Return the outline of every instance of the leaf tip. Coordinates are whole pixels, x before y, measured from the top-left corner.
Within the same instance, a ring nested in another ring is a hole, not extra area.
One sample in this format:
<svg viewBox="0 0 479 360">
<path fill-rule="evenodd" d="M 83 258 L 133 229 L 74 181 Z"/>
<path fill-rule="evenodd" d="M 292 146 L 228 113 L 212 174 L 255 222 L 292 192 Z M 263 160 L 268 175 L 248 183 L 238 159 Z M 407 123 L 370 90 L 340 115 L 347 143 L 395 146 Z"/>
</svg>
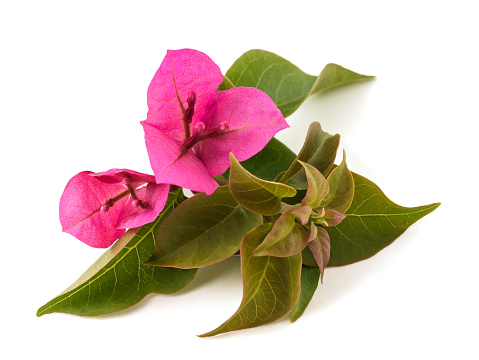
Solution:
<svg viewBox="0 0 479 360">
<path fill-rule="evenodd" d="M 197 335 L 196 336 L 200 338 L 204 338 L 211 337 L 220 333 L 221 332 L 216 332 L 216 330 L 213 330 L 209 332 L 203 334 Z"/>
<path fill-rule="evenodd" d="M 49 314 L 53 311 L 48 311 L 48 308 L 46 308 L 47 304 L 44 305 L 38 309 L 36 313 L 36 317 L 40 317 L 47 314 Z"/>
<path fill-rule="evenodd" d="M 294 311 L 294 308 L 292 312 L 291 311 L 290 319 L 290 323 L 294 323 L 295 322 L 301 317 L 302 313 L 303 312 Z"/>
</svg>

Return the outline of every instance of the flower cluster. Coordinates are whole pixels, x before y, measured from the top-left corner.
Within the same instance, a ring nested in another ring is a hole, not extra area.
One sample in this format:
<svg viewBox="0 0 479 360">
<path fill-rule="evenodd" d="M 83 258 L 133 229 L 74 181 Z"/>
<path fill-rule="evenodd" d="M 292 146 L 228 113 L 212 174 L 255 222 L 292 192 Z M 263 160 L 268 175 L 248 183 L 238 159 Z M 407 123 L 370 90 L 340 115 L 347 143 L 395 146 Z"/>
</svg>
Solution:
<svg viewBox="0 0 479 360">
<path fill-rule="evenodd" d="M 196 192 L 203 192 L 209 195 L 219 186 L 214 177 L 223 174 L 230 166 L 229 154 L 233 153 L 238 161 L 243 161 L 258 153 L 278 131 L 288 127 L 282 114 L 267 94 L 255 88 L 239 87 L 221 91 L 217 90 L 223 81 L 223 76 L 218 66 L 205 54 L 190 48 L 168 52 L 150 84 L 147 95 L 148 109 L 147 119 L 141 122 L 145 133 L 145 141 L 154 176 L 125 169 L 113 169 L 98 173 L 83 171 L 76 175 L 68 182 L 60 201 L 60 221 L 63 229 L 91 247 L 107 248 L 129 228 L 141 226 L 154 220 L 163 209 L 167 199 L 170 185 L 186 188 Z"/>
</svg>

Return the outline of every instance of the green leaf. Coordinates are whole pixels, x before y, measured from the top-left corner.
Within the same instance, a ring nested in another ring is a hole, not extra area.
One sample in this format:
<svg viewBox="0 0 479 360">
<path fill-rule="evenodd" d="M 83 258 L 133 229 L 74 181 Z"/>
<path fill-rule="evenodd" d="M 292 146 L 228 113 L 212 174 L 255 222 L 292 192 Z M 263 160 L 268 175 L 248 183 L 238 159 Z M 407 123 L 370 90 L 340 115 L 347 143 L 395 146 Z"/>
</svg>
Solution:
<svg viewBox="0 0 479 360">
<path fill-rule="evenodd" d="M 262 216 L 248 211 L 238 204 L 231 194 L 227 186 L 222 186 L 209 196 L 203 193 L 198 194 L 186 200 L 176 208 L 166 220 L 157 235 L 155 252 L 146 264 L 182 268 L 198 268 L 221 261 L 233 255 L 239 248 L 242 239 L 247 232 L 262 222 Z"/>
<path fill-rule="evenodd" d="M 306 233 L 303 227 L 295 222 L 295 210 L 288 210 L 276 220 L 271 230 L 262 243 L 256 248 L 252 254 L 252 256 L 267 256 L 286 257 L 295 255 L 301 252 L 306 247 L 308 240 Z"/>
<path fill-rule="evenodd" d="M 236 87 L 240 86 L 253 87 L 257 88 L 267 93 L 272 99 L 283 114 L 284 117 L 287 117 L 296 111 L 303 102 L 312 94 L 351 82 L 373 78 L 372 76 L 367 76 L 356 73 L 335 64 L 327 64 L 319 76 L 312 76 L 305 73 L 292 63 L 273 53 L 262 50 L 250 50 L 238 58 L 226 73 L 226 75 Z"/>
<path fill-rule="evenodd" d="M 354 197 L 354 179 L 346 164 L 346 156 L 344 151 L 343 154 L 343 160 L 340 165 L 333 169 L 326 179 L 329 185 L 329 192 L 322 203 L 321 206 L 328 209 L 337 211 L 344 214 L 349 209 Z"/>
<path fill-rule="evenodd" d="M 247 209 L 253 212 L 264 215 L 273 215 L 278 214 L 281 210 L 281 199 L 284 197 L 291 197 L 296 195 L 296 189 L 281 183 L 277 183 L 263 180 L 253 175 L 244 169 L 236 159 L 232 153 L 230 153 L 230 159 L 231 163 L 229 179 L 229 185 L 231 193 L 238 203 Z"/>
<path fill-rule="evenodd" d="M 155 221 L 140 228 L 130 230 L 125 234 L 94 263 L 80 278 L 60 295 L 41 307 L 37 312 L 37 316 L 55 312 L 61 312 L 79 315 L 99 315 L 118 311 L 129 307 L 137 303 L 145 296 L 150 293 L 156 293 L 167 294 L 175 292 L 187 285 L 194 277 L 196 269 L 188 270 L 147 266 L 141 263 L 150 257 L 154 249 L 154 236 L 165 219 L 171 212 L 184 198 L 180 189 L 174 192 L 170 192 L 168 200 L 163 211 Z"/>
<path fill-rule="evenodd" d="M 298 301 L 292 310 L 290 317 L 290 322 L 295 322 L 298 318 L 302 316 L 306 308 L 309 304 L 319 284 L 320 272 L 319 268 L 303 266 L 301 272 L 301 291 L 300 296 Z"/>
<path fill-rule="evenodd" d="M 318 77 L 317 81 L 314 87 L 312 92 L 313 94 L 346 84 L 354 82 L 366 80 L 375 78 L 375 76 L 368 76 L 356 73 L 341 66 L 333 63 L 328 63 L 323 69 Z"/>
<path fill-rule="evenodd" d="M 317 209 L 323 200 L 329 192 L 329 187 L 328 182 L 320 172 L 316 168 L 309 164 L 305 163 L 301 161 L 298 161 L 303 167 L 305 171 L 307 179 L 308 184 L 308 188 L 306 194 L 301 202 L 302 206 L 310 205 L 313 210 Z"/>
<path fill-rule="evenodd" d="M 251 231 L 244 237 L 241 247 L 241 264 L 243 279 L 243 298 L 238 310 L 232 317 L 216 329 L 200 336 L 202 337 L 211 336 L 231 331 L 254 327 L 272 322 L 282 317 L 290 311 L 299 298 L 300 292 L 301 254 L 290 257 L 282 258 L 263 256 L 265 257 L 252 257 L 251 253 L 263 240 L 271 229 L 271 223 L 260 225 Z"/>
<path fill-rule="evenodd" d="M 389 200 L 376 184 L 361 176 L 352 172 L 355 185 L 353 202 L 346 213 L 347 217 L 339 225 L 327 228 L 331 243 L 331 251 L 329 266 L 340 266 L 349 264 L 369 258 L 390 244 L 396 239 L 411 225 L 437 208 L 441 204 L 437 203 L 428 205 L 409 208 L 400 206 Z M 306 248 L 303 252 L 303 263 L 310 266 L 316 266 L 312 260 L 310 254 Z"/>
<path fill-rule="evenodd" d="M 218 88 L 218 90 L 227 90 L 235 87 L 233 83 L 231 81 L 227 76 L 223 75 L 223 81 Z"/>
<path fill-rule="evenodd" d="M 290 150 L 287 146 L 275 138 L 272 138 L 260 152 L 247 160 L 240 162 L 241 166 L 252 174 L 262 179 L 270 181 L 274 181 L 277 175 L 287 170 L 296 157 L 296 154 Z M 224 179 L 229 179 L 229 169 L 223 174 Z"/>
<path fill-rule="evenodd" d="M 338 147 L 340 138 L 339 134 L 331 135 L 323 131 L 318 122 L 312 122 L 309 127 L 303 146 L 296 158 L 285 173 L 281 177 L 279 181 L 294 187 L 294 188 L 304 190 L 308 188 L 307 179 L 303 168 L 298 161 L 302 161 L 313 166 L 321 172 L 326 177 L 333 165 Z"/>
</svg>

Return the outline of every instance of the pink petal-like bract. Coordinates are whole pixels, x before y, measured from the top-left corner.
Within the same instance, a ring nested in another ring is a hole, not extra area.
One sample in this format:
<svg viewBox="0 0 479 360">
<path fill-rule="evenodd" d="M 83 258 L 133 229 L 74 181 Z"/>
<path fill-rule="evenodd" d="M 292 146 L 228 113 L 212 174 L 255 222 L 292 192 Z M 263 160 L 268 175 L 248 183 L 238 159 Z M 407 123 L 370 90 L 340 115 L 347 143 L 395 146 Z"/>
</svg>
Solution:
<svg viewBox="0 0 479 360">
<path fill-rule="evenodd" d="M 122 183 L 126 176 L 130 181 L 130 182 L 134 188 L 146 183 L 155 182 L 154 176 L 126 169 L 111 169 L 106 171 L 98 173 L 92 173 L 91 176 L 93 176 L 99 180 L 105 183 L 114 184 Z"/>
<path fill-rule="evenodd" d="M 150 161 L 157 183 L 167 183 L 210 194 L 219 186 L 212 178 L 225 172 L 229 166 L 229 153 L 232 152 L 239 161 L 245 160 L 259 152 L 276 133 L 288 126 L 281 113 L 272 100 L 263 92 L 254 88 L 235 88 L 224 91 L 216 91 L 223 79 L 220 69 L 208 56 L 195 50 L 184 49 L 168 52 L 152 81 L 148 90 L 148 117 L 142 123 L 145 133 L 145 140 Z M 196 97 L 192 109 L 188 101 L 192 93 Z M 193 108 L 194 112 L 192 117 L 188 115 Z"/>
<path fill-rule="evenodd" d="M 193 122 L 200 115 L 209 95 L 214 92 L 223 81 L 223 77 L 220 69 L 206 54 L 192 49 L 183 49 L 179 50 L 168 50 L 166 55 L 160 67 L 155 74 L 149 86 L 147 95 L 148 111 L 147 122 L 154 125 L 160 129 L 167 135 L 182 142 L 185 136 L 183 118 L 186 101 L 191 91 L 196 93 L 195 115 L 193 117 Z"/>
<path fill-rule="evenodd" d="M 115 184 L 121 183 L 125 185 L 125 177 L 127 181 L 136 190 L 135 194 L 141 202 L 141 206 L 134 205 L 134 199 L 130 196 L 120 213 L 118 219 L 116 226 L 119 229 L 132 228 L 144 225 L 155 220 L 158 215 L 163 209 L 168 197 L 169 188 L 169 184 L 156 184 L 154 176 L 126 169 L 111 169 L 105 172 L 90 174 L 104 183 Z M 137 189 L 137 188 L 145 184 L 148 186 Z"/>
<path fill-rule="evenodd" d="M 83 242 L 93 247 L 100 248 L 108 247 L 125 232 L 127 228 L 137 227 L 154 221 L 163 208 L 167 200 L 169 189 L 169 184 L 156 184 L 154 176 L 140 173 L 125 169 L 113 169 L 100 173 L 82 172 L 74 176 L 68 183 L 60 200 L 60 220 L 63 230 L 73 235 Z"/>
<path fill-rule="evenodd" d="M 190 189 L 194 191 L 203 192 L 209 195 L 219 186 L 213 179 L 202 162 L 196 157 L 191 149 L 186 151 L 182 144 L 176 140 L 163 133 L 163 131 L 144 121 L 142 122 L 145 132 L 145 141 L 151 165 L 154 172 L 157 183 L 161 183 L 172 184 Z"/>
<path fill-rule="evenodd" d="M 262 150 L 275 134 L 281 130 L 289 127 L 280 111 L 268 95 L 262 91 L 255 88 L 240 87 L 216 92 L 204 112 L 201 121 L 206 124 L 206 129 L 213 129 L 219 127 L 220 123 L 225 122 L 228 127 L 226 131 L 198 142 L 193 149 L 205 165 L 212 177 L 223 174 L 230 165 L 229 152 L 233 153 L 237 161 L 244 161 Z"/>
<path fill-rule="evenodd" d="M 124 206 L 119 216 L 116 227 L 121 229 L 138 227 L 151 222 L 155 220 L 164 207 L 167 200 L 169 189 L 169 185 L 165 184 L 148 183 L 148 186 L 137 189 L 136 194 L 142 205 L 140 206 L 135 206 L 133 201 L 128 201 Z"/>
<path fill-rule="evenodd" d="M 60 222 L 64 231 L 69 233 L 88 245 L 97 248 L 104 248 L 108 247 L 126 231 L 123 229 L 117 229 L 116 225 L 121 208 L 127 201 L 126 197 L 119 200 L 106 212 L 101 211 L 101 207 L 107 200 L 119 195 L 127 189 L 123 185 L 113 184 L 106 184 L 93 177 L 89 171 L 85 171 L 76 175 L 68 182 L 60 200 Z"/>
</svg>

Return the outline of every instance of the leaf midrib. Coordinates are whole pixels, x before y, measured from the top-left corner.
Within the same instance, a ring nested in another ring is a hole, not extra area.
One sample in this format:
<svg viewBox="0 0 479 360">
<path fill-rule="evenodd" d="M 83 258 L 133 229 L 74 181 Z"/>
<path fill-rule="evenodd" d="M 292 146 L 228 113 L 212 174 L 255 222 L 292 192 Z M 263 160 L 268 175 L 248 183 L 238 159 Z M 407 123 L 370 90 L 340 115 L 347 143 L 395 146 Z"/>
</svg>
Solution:
<svg viewBox="0 0 479 360">
<path fill-rule="evenodd" d="M 415 211 L 411 212 L 399 213 L 394 213 L 388 214 L 390 213 L 376 214 L 365 214 L 345 213 L 348 217 L 352 216 L 357 217 L 375 217 L 382 216 L 386 217 L 393 216 L 407 216 L 419 214 L 425 212 L 426 212 L 437 207 L 436 204 L 431 204 L 429 207 L 425 208 Z"/>
</svg>

